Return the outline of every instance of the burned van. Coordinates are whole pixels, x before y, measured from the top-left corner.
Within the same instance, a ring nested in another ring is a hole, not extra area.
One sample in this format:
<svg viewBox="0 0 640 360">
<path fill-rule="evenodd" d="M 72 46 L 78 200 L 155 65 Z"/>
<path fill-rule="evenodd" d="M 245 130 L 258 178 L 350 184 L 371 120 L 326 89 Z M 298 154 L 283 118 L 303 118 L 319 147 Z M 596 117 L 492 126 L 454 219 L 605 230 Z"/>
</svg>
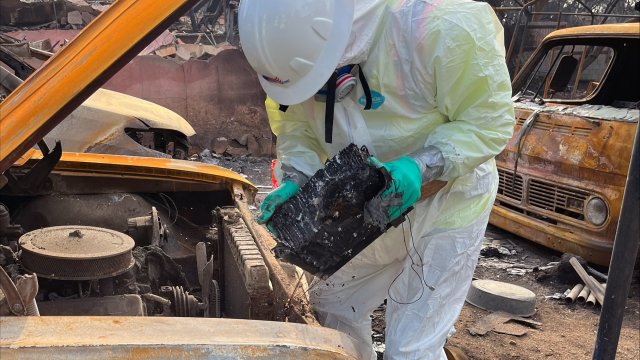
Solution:
<svg viewBox="0 0 640 360">
<path fill-rule="evenodd" d="M 513 81 L 516 127 L 514 135 L 503 152 L 497 158 L 500 181 L 498 193 L 490 221 L 494 225 L 556 250 L 577 254 L 596 264 L 608 265 L 616 231 L 633 143 L 639 116 L 640 80 L 638 61 L 640 57 L 640 24 L 627 23 L 579 27 L 559 30 L 548 35 Z"/>
</svg>

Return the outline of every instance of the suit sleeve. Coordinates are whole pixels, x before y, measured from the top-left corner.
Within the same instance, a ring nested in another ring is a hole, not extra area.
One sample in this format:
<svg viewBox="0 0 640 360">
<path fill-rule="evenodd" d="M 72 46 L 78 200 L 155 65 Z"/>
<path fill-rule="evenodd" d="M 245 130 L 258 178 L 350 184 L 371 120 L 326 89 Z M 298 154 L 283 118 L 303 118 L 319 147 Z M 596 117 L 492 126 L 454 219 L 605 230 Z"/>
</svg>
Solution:
<svg viewBox="0 0 640 360">
<path fill-rule="evenodd" d="M 420 55 L 432 59 L 431 66 L 436 91 L 435 100 L 438 110 L 447 117 L 448 121 L 438 126 L 429 136 L 425 146 L 433 145 L 442 151 L 445 161 L 445 168 L 440 180 L 448 181 L 471 172 L 479 165 L 494 157 L 502 151 L 513 133 L 514 121 L 514 114 L 509 73 L 505 62 L 502 29 L 489 6 L 480 6 L 480 13 L 458 16 L 454 22 L 443 18 L 440 22 L 440 30 L 431 36 L 425 36 L 424 40 L 429 42 L 418 47 L 425 53 Z"/>
</svg>

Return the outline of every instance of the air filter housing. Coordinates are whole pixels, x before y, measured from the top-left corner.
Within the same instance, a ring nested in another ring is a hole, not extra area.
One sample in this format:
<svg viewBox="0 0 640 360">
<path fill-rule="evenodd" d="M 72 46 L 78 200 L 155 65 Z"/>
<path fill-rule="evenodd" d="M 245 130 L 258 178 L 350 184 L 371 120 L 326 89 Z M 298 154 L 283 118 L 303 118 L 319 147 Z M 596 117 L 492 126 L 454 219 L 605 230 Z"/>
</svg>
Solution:
<svg viewBox="0 0 640 360">
<path fill-rule="evenodd" d="M 112 277 L 124 273 L 134 265 L 132 250 L 135 245 L 134 239 L 125 234 L 104 228 L 84 226 L 59 226 L 34 230 L 20 237 L 19 243 L 22 250 L 21 261 L 25 268 L 41 277 L 62 280 L 88 280 Z"/>
</svg>

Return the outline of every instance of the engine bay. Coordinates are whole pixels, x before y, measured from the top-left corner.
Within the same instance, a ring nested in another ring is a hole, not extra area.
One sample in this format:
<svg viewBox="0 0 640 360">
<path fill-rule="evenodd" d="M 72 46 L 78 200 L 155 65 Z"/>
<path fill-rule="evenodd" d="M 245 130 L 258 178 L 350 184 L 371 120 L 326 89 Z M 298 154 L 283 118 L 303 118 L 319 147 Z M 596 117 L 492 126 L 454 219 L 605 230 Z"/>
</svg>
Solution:
<svg viewBox="0 0 640 360">
<path fill-rule="evenodd" d="M 228 190 L 150 193 L 130 192 L 88 193 L 52 193 L 30 196 L 0 195 L 0 265 L 20 290 L 20 285 L 37 276 L 37 292 L 34 297 L 37 309 L 30 309 L 44 316 L 154 316 L 268 318 L 271 313 L 268 274 L 249 232 L 234 206 Z M 0 312 L 7 313 L 5 297 L 0 296 Z M 262 271 L 265 275 L 256 277 Z"/>
</svg>

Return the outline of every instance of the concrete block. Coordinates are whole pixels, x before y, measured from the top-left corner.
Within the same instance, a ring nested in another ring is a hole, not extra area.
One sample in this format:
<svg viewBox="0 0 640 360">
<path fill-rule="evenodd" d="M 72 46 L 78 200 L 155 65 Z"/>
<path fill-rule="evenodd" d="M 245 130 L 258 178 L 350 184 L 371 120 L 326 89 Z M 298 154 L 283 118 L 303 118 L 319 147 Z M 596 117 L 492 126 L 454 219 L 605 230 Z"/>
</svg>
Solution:
<svg viewBox="0 0 640 360">
<path fill-rule="evenodd" d="M 95 16 L 87 12 L 82 12 L 81 14 L 82 20 L 83 20 L 85 24 L 89 24 L 95 17 Z"/>
<path fill-rule="evenodd" d="M 72 11 L 67 14 L 67 20 L 69 24 L 74 25 L 81 25 L 83 24 L 83 20 L 82 15 L 79 11 Z"/>
</svg>

